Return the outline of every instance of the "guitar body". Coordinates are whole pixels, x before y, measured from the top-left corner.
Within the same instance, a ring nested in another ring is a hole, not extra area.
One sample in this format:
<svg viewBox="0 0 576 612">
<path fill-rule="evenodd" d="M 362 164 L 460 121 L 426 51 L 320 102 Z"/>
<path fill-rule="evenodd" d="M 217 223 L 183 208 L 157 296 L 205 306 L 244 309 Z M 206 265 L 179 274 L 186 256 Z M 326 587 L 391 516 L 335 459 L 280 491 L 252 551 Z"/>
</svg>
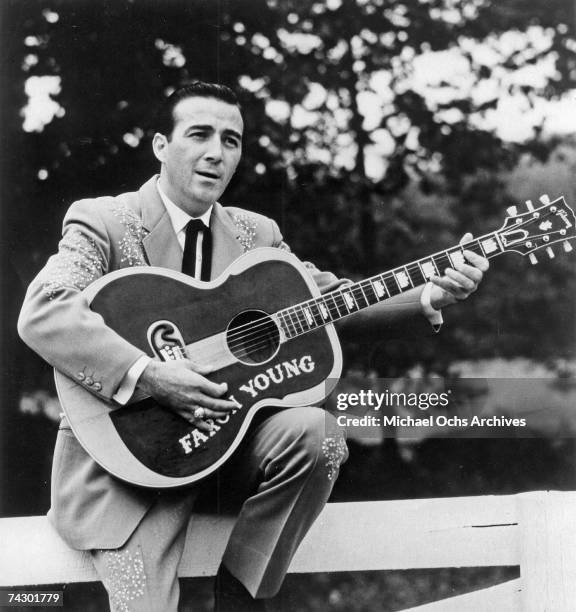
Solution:
<svg viewBox="0 0 576 612">
<path fill-rule="evenodd" d="M 152 357 L 167 359 L 181 357 L 184 350 L 194 362 L 216 366 L 208 378 L 218 383 L 227 382 L 229 397 L 239 406 L 231 415 L 215 422 L 214 430 L 209 434 L 200 431 L 177 414 L 148 397 L 125 406 L 118 406 L 104 401 L 61 373 L 56 371 L 57 390 L 65 413 L 75 435 L 94 460 L 116 477 L 143 487 L 168 488 L 191 484 L 209 475 L 230 458 L 242 440 L 255 414 L 264 408 L 304 406 L 320 402 L 330 393 L 341 371 L 341 349 L 332 324 L 286 341 L 271 315 L 294 304 L 320 295 L 318 289 L 302 263 L 293 256 L 277 249 L 257 249 L 247 253 L 231 265 L 221 277 L 206 284 L 180 273 L 153 267 L 130 268 L 106 275 L 85 289 L 92 310 L 101 315 L 108 326 Z"/>
</svg>

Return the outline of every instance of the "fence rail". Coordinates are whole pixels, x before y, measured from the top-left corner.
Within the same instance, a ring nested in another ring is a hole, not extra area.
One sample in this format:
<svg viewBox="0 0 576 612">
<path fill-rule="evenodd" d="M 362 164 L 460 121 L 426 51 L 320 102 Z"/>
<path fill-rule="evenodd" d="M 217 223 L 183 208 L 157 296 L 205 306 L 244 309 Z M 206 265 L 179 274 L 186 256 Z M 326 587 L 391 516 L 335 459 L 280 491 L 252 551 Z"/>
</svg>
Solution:
<svg viewBox="0 0 576 612">
<path fill-rule="evenodd" d="M 532 612 L 573 612 L 576 608 L 576 492 L 533 492 L 507 496 L 490 496 L 328 504 L 303 542 L 290 567 L 291 573 L 381 570 L 456 567 L 520 566 L 521 578 L 472 593 L 413 608 L 410 612 L 493 612 L 497 610 Z M 70 550 L 43 517 L 0 518 L 0 586 L 16 586 L 95 581 L 97 577 L 87 553 Z M 234 518 L 208 515 L 195 515 L 189 526 L 180 572 L 181 577 L 215 576 Z"/>
</svg>

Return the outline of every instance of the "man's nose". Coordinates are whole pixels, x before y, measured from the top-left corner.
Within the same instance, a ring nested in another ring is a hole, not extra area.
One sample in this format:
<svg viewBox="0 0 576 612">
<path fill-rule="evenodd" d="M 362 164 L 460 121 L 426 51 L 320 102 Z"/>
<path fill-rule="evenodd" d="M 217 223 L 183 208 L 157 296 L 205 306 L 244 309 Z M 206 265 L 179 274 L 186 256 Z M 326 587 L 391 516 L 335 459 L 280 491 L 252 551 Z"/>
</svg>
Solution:
<svg viewBox="0 0 576 612">
<path fill-rule="evenodd" d="M 216 134 L 207 142 L 207 148 L 205 154 L 205 158 L 213 162 L 217 162 L 221 161 L 222 157 L 222 143 L 220 139 Z"/>
</svg>

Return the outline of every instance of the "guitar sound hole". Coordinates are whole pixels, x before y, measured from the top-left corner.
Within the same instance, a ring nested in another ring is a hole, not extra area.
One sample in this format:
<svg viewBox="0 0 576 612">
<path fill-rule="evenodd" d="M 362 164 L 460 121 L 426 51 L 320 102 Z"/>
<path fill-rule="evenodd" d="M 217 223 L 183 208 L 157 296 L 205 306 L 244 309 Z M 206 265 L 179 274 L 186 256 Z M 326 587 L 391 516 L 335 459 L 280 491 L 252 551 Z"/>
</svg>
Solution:
<svg viewBox="0 0 576 612">
<path fill-rule="evenodd" d="M 246 364 L 258 364 L 266 362 L 277 353 L 280 343 L 280 335 L 277 325 L 266 312 L 255 310 L 248 310 L 239 314 L 230 322 L 226 334 L 226 338 L 229 349 L 238 360 Z"/>
</svg>

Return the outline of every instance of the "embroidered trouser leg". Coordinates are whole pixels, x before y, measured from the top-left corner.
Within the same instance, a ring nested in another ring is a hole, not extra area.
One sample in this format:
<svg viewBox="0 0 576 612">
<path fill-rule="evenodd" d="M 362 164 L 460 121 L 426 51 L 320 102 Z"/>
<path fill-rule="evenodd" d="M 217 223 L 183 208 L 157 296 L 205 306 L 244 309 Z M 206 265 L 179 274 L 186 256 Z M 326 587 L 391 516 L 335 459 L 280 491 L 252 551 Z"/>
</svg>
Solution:
<svg viewBox="0 0 576 612">
<path fill-rule="evenodd" d="M 141 521 L 127 542 L 119 549 L 91 551 L 95 568 L 108 592 L 111 612 L 177 612 L 179 596 L 179 586 L 177 572 L 184 545 L 187 526 L 198 491 L 194 488 L 186 491 L 163 493 Z"/>
<path fill-rule="evenodd" d="M 328 499 L 342 462 L 348 456 L 345 443 L 333 417 L 320 408 L 282 409 L 252 428 L 241 448 L 218 474 L 218 484 L 224 498 L 233 490 L 250 494 L 242 507 L 223 558 L 226 567 L 256 598 L 272 597 L 278 591 L 297 547 Z M 144 517 L 124 546 L 115 550 L 96 550 L 91 552 L 96 569 L 108 592 L 112 612 L 176 612 L 179 594 L 177 571 L 184 545 L 187 524 L 201 487 L 191 488 L 162 494 Z"/>
<path fill-rule="evenodd" d="M 327 501 L 337 476 L 340 464 L 347 458 L 347 451 L 342 432 L 336 425 L 334 417 L 320 408 L 309 407 L 282 410 L 262 422 L 247 440 L 238 461 L 232 460 L 237 478 L 256 483 L 255 491 L 244 503 L 222 560 L 230 572 L 243 584 L 253 597 L 264 598 L 274 596 L 280 587 L 296 549 Z"/>
</svg>

